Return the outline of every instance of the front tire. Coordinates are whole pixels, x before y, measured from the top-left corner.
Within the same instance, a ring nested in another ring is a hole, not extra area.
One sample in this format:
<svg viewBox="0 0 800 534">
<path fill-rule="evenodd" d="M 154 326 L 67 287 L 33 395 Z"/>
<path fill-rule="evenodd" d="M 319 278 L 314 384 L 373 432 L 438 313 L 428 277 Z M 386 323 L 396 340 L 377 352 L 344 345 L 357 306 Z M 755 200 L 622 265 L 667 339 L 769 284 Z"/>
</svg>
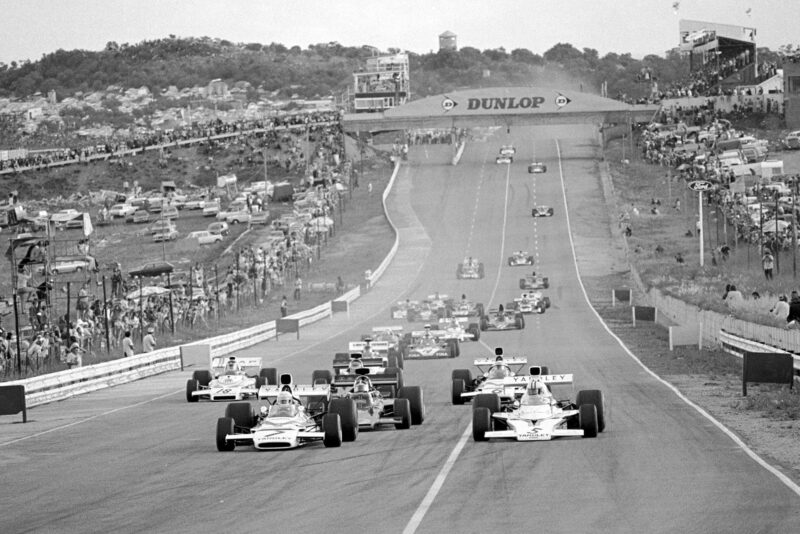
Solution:
<svg viewBox="0 0 800 534">
<path fill-rule="evenodd" d="M 210 370 L 195 370 L 193 374 L 192 378 L 198 381 L 200 386 L 208 386 L 212 380 L 212 376 Z"/>
<path fill-rule="evenodd" d="M 216 433 L 216 446 L 218 451 L 225 452 L 233 451 L 235 448 L 235 444 L 233 441 L 229 442 L 225 439 L 228 434 L 235 433 L 234 426 L 235 424 L 233 419 L 229 417 L 218 418 Z"/>
<path fill-rule="evenodd" d="M 199 397 L 193 395 L 193 392 L 199 390 L 199 384 L 197 380 L 193 379 L 188 379 L 186 387 L 186 400 L 190 403 L 194 402 L 198 402 Z"/>
<path fill-rule="evenodd" d="M 420 425 L 425 419 L 425 408 L 423 400 L 423 393 L 420 386 L 408 386 L 400 389 L 398 393 L 398 398 L 407 400 L 409 403 L 409 407 L 412 425 Z"/>
<path fill-rule="evenodd" d="M 262 368 L 259 373 L 259 376 L 265 378 L 268 385 L 278 385 L 277 374 L 277 368 Z"/>
<path fill-rule="evenodd" d="M 473 437 L 474 441 L 488 441 L 488 438 L 485 436 L 486 432 L 491 431 L 491 413 L 489 409 L 485 407 L 478 407 L 473 412 Z"/>
<path fill-rule="evenodd" d="M 352 399 L 344 398 L 331 399 L 329 410 L 329 414 L 335 414 L 339 416 L 341 423 L 341 428 L 342 440 L 346 442 L 355 441 L 358 435 L 358 415 L 356 405 Z"/>
<path fill-rule="evenodd" d="M 582 390 L 577 393 L 575 404 L 579 406 L 587 404 L 591 404 L 595 406 L 597 416 L 598 430 L 599 432 L 603 432 L 606 426 L 604 404 L 604 397 L 601 390 Z"/>
<path fill-rule="evenodd" d="M 253 426 L 255 418 L 251 404 L 248 402 L 234 402 L 227 405 L 225 412 L 225 417 L 231 418 L 234 422 L 235 426 L 249 429 Z"/>
<path fill-rule="evenodd" d="M 501 411 L 501 401 L 498 395 L 494 393 L 483 393 L 476 396 L 473 403 L 473 410 L 476 410 L 481 407 L 488 408 L 491 414 Z"/>
<path fill-rule="evenodd" d="M 580 427 L 584 432 L 584 438 L 593 438 L 597 437 L 598 431 L 598 420 L 595 405 L 591 404 L 584 404 L 579 406 L 579 415 Z"/>
<path fill-rule="evenodd" d="M 339 415 L 334 413 L 328 413 L 323 416 L 322 421 L 322 427 L 324 435 L 323 440 L 324 447 L 340 447 L 343 440 L 341 421 Z"/>
</svg>

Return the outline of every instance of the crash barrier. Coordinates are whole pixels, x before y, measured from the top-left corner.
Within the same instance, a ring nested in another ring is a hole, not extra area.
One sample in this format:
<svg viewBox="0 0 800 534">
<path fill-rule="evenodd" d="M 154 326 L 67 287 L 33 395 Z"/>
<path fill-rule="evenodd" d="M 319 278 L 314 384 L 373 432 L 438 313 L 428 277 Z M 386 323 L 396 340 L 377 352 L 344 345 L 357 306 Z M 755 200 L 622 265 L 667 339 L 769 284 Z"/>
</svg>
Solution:
<svg viewBox="0 0 800 534">
<path fill-rule="evenodd" d="M 464 151 L 466 145 L 466 141 L 461 141 L 463 142 L 459 143 L 458 147 L 454 156 L 452 160 L 452 164 L 453 166 L 457 165 L 461 158 Z"/>
<path fill-rule="evenodd" d="M 656 308 L 651 306 L 631 306 L 632 318 L 632 323 L 635 328 L 637 320 L 647 322 L 657 322 L 658 314 Z"/>
<path fill-rule="evenodd" d="M 383 274 L 396 255 L 399 245 L 399 233 L 389 214 L 386 203 L 400 168 L 400 160 L 396 161 L 392 175 L 382 196 L 382 201 L 384 214 L 392 229 L 395 235 L 394 243 L 387 255 L 381 263 L 367 278 L 367 285 L 366 289 L 374 285 Z"/>
<path fill-rule="evenodd" d="M 307 124 L 295 124 L 297 125 L 279 126 L 268 128 L 259 128 L 188 139 L 177 140 L 172 142 L 131 149 L 127 148 L 110 153 L 102 153 L 71 159 L 59 160 L 48 163 L 23 167 L 9 168 L 0 170 L 0 175 L 27 171 L 45 168 L 49 168 L 108 159 L 115 157 L 131 156 L 148 151 L 154 151 L 172 147 L 183 147 L 210 141 L 223 140 L 246 135 L 264 133 L 269 131 L 302 130 L 306 128 Z M 328 126 L 337 123 L 334 121 L 313 122 L 312 126 Z"/>
<path fill-rule="evenodd" d="M 22 412 L 23 423 L 27 422 L 27 409 L 25 395 L 25 386 L 21 385 L 9 385 L 5 386 L 0 386 L 0 415 L 14 415 Z"/>
<path fill-rule="evenodd" d="M 312 292 L 335 292 L 337 288 L 335 282 L 310 282 L 306 284 L 306 290 Z"/>
<path fill-rule="evenodd" d="M 770 352 L 763 353 L 745 352 L 743 356 L 742 383 L 742 392 L 743 396 L 747 396 L 747 382 L 788 384 L 791 390 L 794 380 L 793 357 L 789 354 L 782 354 Z"/>
<path fill-rule="evenodd" d="M 31 407 L 122 384 L 165 372 L 182 368 L 181 347 L 169 347 L 149 353 L 16 381 L 6 382 L 3 386 L 24 386 L 26 406 Z M 225 355 L 270 339 L 277 339 L 277 325 L 275 320 L 250 328 L 194 342 L 188 346 L 208 345 L 212 356 Z M 296 313 L 281 319 L 295 321 L 298 330 L 304 326 L 331 316 L 334 310 L 333 302 L 329 301 L 314 308 Z M 336 307 L 348 306 L 362 295 L 360 288 L 356 287 L 336 299 L 340 304 Z M 396 252 L 398 244 L 398 235 L 395 227 L 395 244 L 390 252 L 372 277 L 374 281 L 385 271 L 388 261 Z M 384 210 L 388 219 L 385 201 L 393 184 L 399 168 L 398 162 L 384 193 Z"/>
<path fill-rule="evenodd" d="M 631 301 L 631 290 L 626 288 L 627 289 L 612 289 L 611 293 L 612 299 L 612 307 L 616 306 L 617 301 L 621 302 L 630 303 Z"/>
<path fill-rule="evenodd" d="M 719 335 L 720 344 L 723 350 L 728 353 L 738 357 L 743 358 L 746 353 L 762 353 L 783 354 L 791 356 L 793 361 L 793 368 L 796 374 L 800 375 L 800 356 L 779 348 L 741 337 L 721 329 Z"/>
</svg>

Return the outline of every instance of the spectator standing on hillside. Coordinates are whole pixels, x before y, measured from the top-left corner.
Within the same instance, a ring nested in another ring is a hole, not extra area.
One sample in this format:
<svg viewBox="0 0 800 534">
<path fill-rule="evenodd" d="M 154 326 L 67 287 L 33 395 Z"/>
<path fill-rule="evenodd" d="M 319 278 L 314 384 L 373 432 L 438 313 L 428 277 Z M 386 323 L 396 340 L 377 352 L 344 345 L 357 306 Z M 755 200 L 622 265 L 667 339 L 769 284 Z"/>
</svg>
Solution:
<svg viewBox="0 0 800 534">
<path fill-rule="evenodd" d="M 134 346 L 132 338 L 130 331 L 126 331 L 123 338 L 122 343 L 123 353 L 123 357 L 130 357 L 134 356 Z"/>
<path fill-rule="evenodd" d="M 294 300 L 300 300 L 301 296 L 302 282 L 302 280 L 300 276 L 298 276 L 295 281 L 294 286 Z"/>
<path fill-rule="evenodd" d="M 281 317 L 286 317 L 288 313 L 288 305 L 287 298 L 284 294 L 281 301 L 280 306 Z"/>
<path fill-rule="evenodd" d="M 762 257 L 762 265 L 764 272 L 765 277 L 768 281 L 773 279 L 774 258 L 772 254 L 769 250 L 765 250 L 764 254 Z"/>
<path fill-rule="evenodd" d="M 800 321 L 800 295 L 797 294 L 797 291 L 792 291 L 791 298 L 789 305 L 789 310 L 788 314 L 786 318 L 787 324 L 787 328 L 796 327 Z"/>
<path fill-rule="evenodd" d="M 770 314 L 777 318 L 785 320 L 789 314 L 790 310 L 789 304 L 785 295 L 780 295 L 777 302 L 770 311 Z"/>
<path fill-rule="evenodd" d="M 737 289 L 735 285 L 731 284 L 729 290 L 728 290 L 724 299 L 729 307 L 732 307 L 744 300 L 742 293 Z"/>
</svg>

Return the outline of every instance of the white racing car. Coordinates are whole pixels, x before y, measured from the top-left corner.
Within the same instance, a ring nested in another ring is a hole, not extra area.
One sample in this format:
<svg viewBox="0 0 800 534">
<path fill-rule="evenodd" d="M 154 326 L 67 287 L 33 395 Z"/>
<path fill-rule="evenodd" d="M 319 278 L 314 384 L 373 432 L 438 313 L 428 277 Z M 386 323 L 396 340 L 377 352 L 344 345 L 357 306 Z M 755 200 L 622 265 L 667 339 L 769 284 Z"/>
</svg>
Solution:
<svg viewBox="0 0 800 534">
<path fill-rule="evenodd" d="M 559 437 L 594 437 L 605 429 L 604 399 L 601 390 L 587 390 L 579 391 L 574 403 L 569 400 L 557 400 L 553 393 L 555 385 L 572 384 L 573 378 L 571 374 L 557 375 L 541 374 L 542 368 L 532 366 L 524 390 L 511 404 L 503 404 L 497 393 L 484 393 L 475 398 L 473 404 L 473 437 L 475 441 L 484 441 L 494 438 L 508 438 L 520 441 L 544 441 Z"/>
<path fill-rule="evenodd" d="M 470 323 L 468 317 L 452 317 L 440 319 L 438 324 L 439 332 L 442 332 L 441 338 L 446 339 L 456 339 L 460 343 L 466 341 L 478 341 L 480 338 L 480 328 L 478 323 Z"/>
<path fill-rule="evenodd" d="M 513 156 L 509 155 L 500 155 L 496 157 L 496 164 L 512 164 L 513 162 Z"/>
<path fill-rule="evenodd" d="M 534 265 L 534 257 L 526 251 L 520 251 L 522 250 L 513 252 L 511 256 L 508 257 L 508 266 L 530 266 Z"/>
<path fill-rule="evenodd" d="M 531 313 L 543 314 L 550 305 L 550 301 L 548 297 L 544 297 L 541 292 L 523 292 L 520 297 L 514 299 L 514 302 L 508 304 L 508 308 L 524 314 L 533 314 Z"/>
<path fill-rule="evenodd" d="M 499 153 L 504 156 L 513 155 L 516 153 L 516 148 L 512 145 L 503 145 L 500 149 Z"/>
<path fill-rule="evenodd" d="M 236 401 L 256 397 L 260 388 L 267 383 L 276 384 L 276 369 L 262 368 L 262 362 L 261 358 L 229 356 L 231 357 L 215 357 L 211 359 L 211 370 L 199 370 L 194 372 L 192 378 L 187 381 L 186 388 L 186 398 L 188 402 L 196 402 L 202 398 L 214 401 Z"/>
<path fill-rule="evenodd" d="M 509 403 L 513 401 L 518 393 L 527 385 L 528 377 L 524 375 L 519 375 L 520 370 L 528 363 L 526 358 L 509 358 L 503 357 L 503 348 L 495 348 L 495 359 L 487 358 L 474 360 L 474 364 L 481 373 L 473 380 L 470 369 L 456 369 L 452 371 L 451 399 L 454 405 L 463 404 L 483 393 L 495 393 L 502 402 Z"/>
<path fill-rule="evenodd" d="M 256 413 L 249 402 L 230 403 L 226 409 L 225 416 L 217 420 L 216 444 L 219 451 L 233 451 L 235 447 L 248 445 L 260 450 L 286 449 L 299 447 L 311 442 L 320 441 L 327 447 L 339 447 L 342 442 L 355 440 L 358 432 L 357 413 L 354 400 L 348 399 L 330 399 L 330 385 L 325 384 L 310 386 L 293 386 L 285 384 L 279 386 L 267 386 L 261 389 L 260 395 L 269 402 Z M 291 377 L 284 381 L 284 374 L 280 381 L 291 382 Z"/>
</svg>

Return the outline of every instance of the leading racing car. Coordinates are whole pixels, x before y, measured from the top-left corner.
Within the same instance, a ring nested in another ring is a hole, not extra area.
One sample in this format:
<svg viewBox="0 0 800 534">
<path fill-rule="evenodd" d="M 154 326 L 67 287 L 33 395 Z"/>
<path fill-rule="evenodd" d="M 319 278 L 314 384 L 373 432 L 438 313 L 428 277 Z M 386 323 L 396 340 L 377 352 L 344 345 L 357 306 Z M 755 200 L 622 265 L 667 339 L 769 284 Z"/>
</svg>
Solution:
<svg viewBox="0 0 800 534">
<path fill-rule="evenodd" d="M 552 217 L 554 214 L 554 208 L 550 206 L 543 205 L 539 205 L 532 208 L 532 217 Z"/>
<path fill-rule="evenodd" d="M 355 440 L 358 432 L 357 410 L 353 399 L 330 399 L 330 385 L 324 384 L 313 386 L 294 386 L 285 384 L 281 386 L 271 386 L 263 393 L 268 402 L 256 413 L 249 402 L 230 403 L 226 408 L 225 416 L 217 420 L 216 444 L 219 451 L 233 451 L 236 446 L 250 445 L 259 450 L 296 448 L 315 441 L 322 441 L 326 447 L 339 447 L 342 442 Z"/>
<path fill-rule="evenodd" d="M 604 399 L 601 390 L 580 390 L 574 403 L 568 399 L 557 400 L 553 393 L 555 385 L 572 383 L 572 375 L 543 375 L 535 368 L 531 368 L 532 376 L 526 377 L 528 381 L 523 393 L 511 403 L 503 404 L 497 393 L 485 393 L 476 397 L 473 403 L 473 437 L 475 441 L 486 441 L 492 438 L 508 438 L 520 441 L 544 441 L 559 437 L 580 437 L 593 438 L 605 430 Z"/>
<path fill-rule="evenodd" d="M 463 404 L 483 393 L 493 392 L 498 394 L 499 398 L 504 402 L 510 403 L 521 393 L 520 388 L 524 388 L 527 383 L 527 377 L 520 374 L 521 369 L 528 363 L 526 358 L 504 357 L 503 349 L 498 347 L 495 351 L 495 359 L 485 358 L 475 360 L 474 365 L 479 369 L 479 374 L 473 379 L 471 371 L 467 369 L 456 369 L 452 371 L 451 382 L 451 399 L 453 404 L 458 405 Z"/>
<path fill-rule="evenodd" d="M 528 173 L 536 174 L 539 173 L 547 173 L 547 166 L 540 162 L 533 162 L 528 165 Z"/>
</svg>

